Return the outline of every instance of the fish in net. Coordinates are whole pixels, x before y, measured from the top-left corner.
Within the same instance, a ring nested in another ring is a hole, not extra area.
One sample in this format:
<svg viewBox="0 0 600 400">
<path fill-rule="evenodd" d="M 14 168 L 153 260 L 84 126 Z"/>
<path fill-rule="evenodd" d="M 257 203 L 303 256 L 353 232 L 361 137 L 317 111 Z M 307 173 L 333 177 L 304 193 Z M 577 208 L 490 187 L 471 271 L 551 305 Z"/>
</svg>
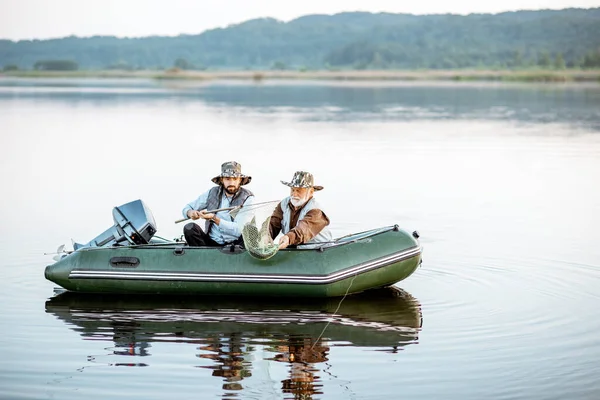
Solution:
<svg viewBox="0 0 600 400">
<path fill-rule="evenodd" d="M 244 224 L 242 231 L 242 235 L 244 240 L 244 245 L 251 256 L 252 256 L 258 259 L 265 260 L 270 258 L 276 254 L 278 250 L 278 244 L 275 243 L 271 237 L 269 229 L 270 219 L 270 215 L 264 219 L 259 230 L 257 223 L 257 217 L 255 214 L 250 221 Z"/>
</svg>

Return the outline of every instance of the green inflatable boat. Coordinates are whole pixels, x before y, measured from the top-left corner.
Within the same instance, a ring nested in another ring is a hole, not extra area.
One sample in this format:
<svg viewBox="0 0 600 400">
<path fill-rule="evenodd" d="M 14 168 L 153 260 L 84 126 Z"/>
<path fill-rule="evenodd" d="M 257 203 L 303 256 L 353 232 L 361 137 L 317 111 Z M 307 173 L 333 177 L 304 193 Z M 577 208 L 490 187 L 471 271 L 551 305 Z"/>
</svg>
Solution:
<svg viewBox="0 0 600 400">
<path fill-rule="evenodd" d="M 68 291 L 91 293 L 198 295 L 221 295 L 307 297 L 333 297 L 362 292 L 369 289 L 389 286 L 410 276 L 421 264 L 422 249 L 416 232 L 410 234 L 394 226 L 385 227 L 346 236 L 308 248 L 283 249 L 267 260 L 256 259 L 240 246 L 210 247 L 191 247 L 182 242 L 170 241 L 154 237 L 156 225 L 150 211 L 140 199 L 113 209 L 114 226 L 86 244 L 74 244 L 74 251 L 58 255 L 57 262 L 45 268 L 45 277 Z"/>
</svg>

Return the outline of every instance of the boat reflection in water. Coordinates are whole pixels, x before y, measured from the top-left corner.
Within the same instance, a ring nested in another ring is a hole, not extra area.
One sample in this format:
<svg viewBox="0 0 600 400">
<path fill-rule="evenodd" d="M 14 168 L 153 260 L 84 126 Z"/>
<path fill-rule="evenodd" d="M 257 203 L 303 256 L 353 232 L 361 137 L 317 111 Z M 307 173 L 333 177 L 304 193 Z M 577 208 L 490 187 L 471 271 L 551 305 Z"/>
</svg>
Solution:
<svg viewBox="0 0 600 400">
<path fill-rule="evenodd" d="M 329 360 L 330 346 L 367 347 L 394 353 L 403 346 L 416 343 L 422 326 L 421 307 L 417 300 L 405 291 L 390 287 L 341 298 L 311 299 L 265 298 L 173 297 L 94 295 L 65 292 L 46 301 L 46 311 L 63 321 L 86 340 L 114 342 L 113 354 L 119 356 L 131 356 L 147 362 L 122 362 L 109 365 L 144 366 L 149 365 L 146 357 L 152 356 L 152 343 L 180 344 L 194 344 L 199 358 L 212 361 L 212 365 L 202 364 L 200 368 L 212 370 L 212 375 L 223 379 L 223 389 L 228 392 L 244 389 L 241 381 L 252 376 L 257 367 L 252 365 L 252 361 L 286 363 L 289 368 L 288 378 L 282 381 L 282 391 L 297 396 L 308 396 L 322 393 L 322 381 L 319 374 L 319 363 L 335 364 L 335 360 Z"/>
</svg>

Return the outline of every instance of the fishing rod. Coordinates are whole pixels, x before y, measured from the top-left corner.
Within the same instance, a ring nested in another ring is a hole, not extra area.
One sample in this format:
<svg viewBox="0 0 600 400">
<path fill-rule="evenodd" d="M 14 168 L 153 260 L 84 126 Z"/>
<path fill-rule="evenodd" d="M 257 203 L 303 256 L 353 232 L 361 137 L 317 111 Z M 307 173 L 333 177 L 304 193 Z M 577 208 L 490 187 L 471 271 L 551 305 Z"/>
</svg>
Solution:
<svg viewBox="0 0 600 400">
<path fill-rule="evenodd" d="M 249 209 L 255 207 L 260 207 L 264 206 L 268 204 L 277 203 L 281 200 L 272 200 L 274 201 L 269 201 L 257 203 L 246 205 L 242 205 L 229 207 L 216 209 L 207 211 L 204 213 L 216 213 L 222 211 L 229 211 L 229 214 L 234 218 L 241 209 L 245 208 Z M 188 217 L 187 218 L 183 218 L 175 221 L 176 224 L 182 222 L 192 219 Z"/>
</svg>

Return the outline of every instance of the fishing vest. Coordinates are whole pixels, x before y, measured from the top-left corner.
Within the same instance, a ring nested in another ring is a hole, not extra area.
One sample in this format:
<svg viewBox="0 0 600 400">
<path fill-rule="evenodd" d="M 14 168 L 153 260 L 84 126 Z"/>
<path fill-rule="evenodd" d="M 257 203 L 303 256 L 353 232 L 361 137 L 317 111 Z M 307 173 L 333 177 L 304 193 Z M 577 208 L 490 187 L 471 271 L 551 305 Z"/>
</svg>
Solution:
<svg viewBox="0 0 600 400">
<path fill-rule="evenodd" d="M 206 208 L 208 210 L 218 209 L 221 203 L 221 199 L 224 194 L 224 189 L 222 185 L 214 187 L 210 189 L 207 199 Z M 237 193 L 233 197 L 230 206 L 234 207 L 243 205 L 249 196 L 253 196 L 252 192 L 244 188 L 240 188 Z M 211 220 L 205 220 L 205 232 L 209 235 L 210 229 L 214 226 L 214 222 Z M 234 219 L 232 216 L 231 218 L 232 222 Z"/>
<path fill-rule="evenodd" d="M 281 222 L 282 230 L 283 235 L 287 233 L 292 229 L 290 229 L 291 211 L 289 205 L 290 201 L 290 197 L 285 197 L 281 202 L 281 206 L 283 213 L 283 217 Z M 332 235 L 328 228 L 324 227 L 318 234 L 305 244 L 310 244 L 317 243 L 328 242 L 332 241 Z M 300 212 L 298 219 L 298 221 L 304 218 L 307 213 L 311 210 L 316 209 L 323 210 L 318 203 L 314 198 L 311 198 L 304 206 Z"/>
</svg>

